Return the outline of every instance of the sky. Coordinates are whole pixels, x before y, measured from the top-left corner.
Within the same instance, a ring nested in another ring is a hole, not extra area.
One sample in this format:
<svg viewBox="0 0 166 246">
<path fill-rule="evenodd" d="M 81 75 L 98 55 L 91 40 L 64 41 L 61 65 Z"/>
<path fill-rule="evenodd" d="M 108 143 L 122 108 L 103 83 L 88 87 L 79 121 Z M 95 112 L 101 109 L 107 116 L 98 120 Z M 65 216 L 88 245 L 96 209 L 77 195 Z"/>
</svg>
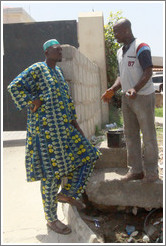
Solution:
<svg viewBox="0 0 166 246">
<path fill-rule="evenodd" d="M 164 56 L 165 52 L 165 12 L 165 1 L 101 1 L 37 1 L 1 1 L 2 6 L 11 7 L 22 7 L 35 21 L 40 22 L 46 21 L 69 20 L 78 20 L 79 14 L 83 12 L 102 11 L 104 18 L 104 24 L 107 24 L 110 12 L 116 13 L 118 11 L 122 11 L 122 16 L 130 20 L 132 24 L 132 28 L 134 36 L 138 38 L 142 41 L 150 44 L 152 56 Z"/>
</svg>

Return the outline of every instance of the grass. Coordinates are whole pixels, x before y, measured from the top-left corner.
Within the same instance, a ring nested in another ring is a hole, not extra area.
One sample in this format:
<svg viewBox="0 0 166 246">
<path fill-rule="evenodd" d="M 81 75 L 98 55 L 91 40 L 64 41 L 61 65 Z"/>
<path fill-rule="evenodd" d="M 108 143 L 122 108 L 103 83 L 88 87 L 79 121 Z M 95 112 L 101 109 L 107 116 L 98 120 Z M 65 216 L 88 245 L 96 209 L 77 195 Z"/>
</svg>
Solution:
<svg viewBox="0 0 166 246">
<path fill-rule="evenodd" d="M 122 127 L 123 125 L 123 120 L 121 108 L 118 108 L 110 104 L 109 107 L 109 121 L 110 123 L 114 123 L 114 122 L 116 123 L 118 127 Z M 155 117 L 163 117 L 163 107 L 159 107 L 161 108 L 155 108 Z"/>
<path fill-rule="evenodd" d="M 155 117 L 163 117 L 163 107 L 159 107 L 161 108 L 155 108 Z"/>
<path fill-rule="evenodd" d="M 163 127 L 156 127 L 157 140 L 159 148 L 161 146 L 163 146 Z"/>
<path fill-rule="evenodd" d="M 124 127 L 123 126 L 123 120 L 121 108 L 119 108 L 119 109 L 110 104 L 109 111 L 109 123 L 114 123 L 114 122 L 116 123 L 118 128 Z M 157 140 L 159 148 L 161 149 L 163 145 L 163 126 L 160 126 L 156 125 L 156 128 Z M 158 117 L 163 117 L 163 107 L 159 107 L 161 108 L 155 108 L 155 116 Z M 96 126 L 96 134 L 97 132 L 99 136 L 99 130 Z M 141 136 L 142 138 L 142 135 Z"/>
<path fill-rule="evenodd" d="M 123 127 L 123 120 L 121 108 L 119 108 L 119 109 L 110 104 L 109 113 L 109 123 L 113 123 L 115 122 L 119 128 L 122 127 Z M 157 139 L 158 141 L 159 146 L 162 145 L 163 145 L 163 127 L 159 126 L 156 126 Z M 159 107 L 161 108 L 155 108 L 155 116 L 158 117 L 163 117 L 163 107 Z"/>
</svg>

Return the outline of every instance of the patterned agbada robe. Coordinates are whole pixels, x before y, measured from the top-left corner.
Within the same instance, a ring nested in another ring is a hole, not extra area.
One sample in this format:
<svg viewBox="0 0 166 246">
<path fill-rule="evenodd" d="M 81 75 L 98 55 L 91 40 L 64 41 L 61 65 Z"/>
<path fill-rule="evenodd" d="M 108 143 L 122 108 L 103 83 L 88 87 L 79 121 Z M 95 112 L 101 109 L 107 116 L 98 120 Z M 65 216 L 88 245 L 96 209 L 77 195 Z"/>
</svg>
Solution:
<svg viewBox="0 0 166 246">
<path fill-rule="evenodd" d="M 81 167 L 83 164 L 92 165 L 98 158 L 100 153 L 95 147 L 90 144 L 90 142 L 77 131 L 71 123 L 71 121 L 77 118 L 74 105 L 69 91 L 69 87 L 65 80 L 61 69 L 57 66 L 53 69 L 47 66 L 46 62 L 38 62 L 27 68 L 12 81 L 8 87 L 8 90 L 18 110 L 21 110 L 25 107 L 27 107 L 27 126 L 26 149 L 26 165 L 27 181 L 30 182 L 47 178 L 55 177 L 59 179 L 63 176 L 73 172 L 77 167 Z M 43 103 L 34 114 L 30 109 L 33 100 L 39 98 Z"/>
</svg>

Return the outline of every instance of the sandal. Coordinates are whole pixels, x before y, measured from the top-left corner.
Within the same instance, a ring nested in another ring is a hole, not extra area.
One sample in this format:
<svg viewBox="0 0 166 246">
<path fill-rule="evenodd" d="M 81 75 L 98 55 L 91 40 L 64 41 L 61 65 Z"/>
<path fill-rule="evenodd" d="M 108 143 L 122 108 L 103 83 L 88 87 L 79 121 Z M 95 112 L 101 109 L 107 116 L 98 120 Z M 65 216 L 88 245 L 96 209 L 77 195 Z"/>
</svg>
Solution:
<svg viewBox="0 0 166 246">
<path fill-rule="evenodd" d="M 59 220 L 58 219 L 52 222 L 49 222 L 48 220 L 47 225 L 47 226 L 57 233 L 66 235 L 72 232 L 70 228 L 64 224 Z"/>
<path fill-rule="evenodd" d="M 149 175 L 145 176 L 143 180 L 142 179 L 143 183 L 154 182 L 158 180 L 159 180 L 159 178 L 157 174 L 155 175 Z"/>
<path fill-rule="evenodd" d="M 59 193 L 57 196 L 58 201 L 62 203 L 67 203 L 71 205 L 72 206 L 76 206 L 78 210 L 81 210 L 85 208 L 86 206 L 85 204 L 80 201 L 74 199 L 70 197 L 65 196 Z"/>
</svg>

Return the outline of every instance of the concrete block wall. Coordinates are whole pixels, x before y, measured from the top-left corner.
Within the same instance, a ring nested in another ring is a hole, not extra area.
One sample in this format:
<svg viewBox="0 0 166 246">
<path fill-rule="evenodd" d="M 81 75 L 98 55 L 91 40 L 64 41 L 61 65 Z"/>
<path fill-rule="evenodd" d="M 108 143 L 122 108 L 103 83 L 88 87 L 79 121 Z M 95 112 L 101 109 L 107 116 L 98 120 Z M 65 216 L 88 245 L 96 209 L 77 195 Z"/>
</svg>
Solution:
<svg viewBox="0 0 166 246">
<path fill-rule="evenodd" d="M 105 47 L 104 26 L 104 20 L 103 13 L 100 11 L 96 12 L 87 12 L 79 13 L 78 20 L 78 35 L 79 47 L 79 51 L 96 64 L 97 64 L 100 70 L 100 85 L 101 89 L 100 90 L 101 96 L 106 91 L 107 87 L 107 81 L 106 64 Z M 104 125 L 109 122 L 109 109 L 108 104 L 102 101 L 101 103 L 102 119 L 102 125 Z"/>
<path fill-rule="evenodd" d="M 100 71 L 98 66 L 87 58 L 74 47 L 69 45 L 62 45 L 63 53 L 63 57 L 62 62 L 57 64 L 62 68 L 64 75 L 66 80 L 69 84 L 76 109 L 76 111 L 78 118 L 78 122 L 80 126 L 84 132 L 87 138 L 89 138 L 95 134 L 96 125 L 101 128 L 102 117 L 101 114 L 101 105 L 100 94 L 101 96 L 100 87 Z"/>
</svg>

